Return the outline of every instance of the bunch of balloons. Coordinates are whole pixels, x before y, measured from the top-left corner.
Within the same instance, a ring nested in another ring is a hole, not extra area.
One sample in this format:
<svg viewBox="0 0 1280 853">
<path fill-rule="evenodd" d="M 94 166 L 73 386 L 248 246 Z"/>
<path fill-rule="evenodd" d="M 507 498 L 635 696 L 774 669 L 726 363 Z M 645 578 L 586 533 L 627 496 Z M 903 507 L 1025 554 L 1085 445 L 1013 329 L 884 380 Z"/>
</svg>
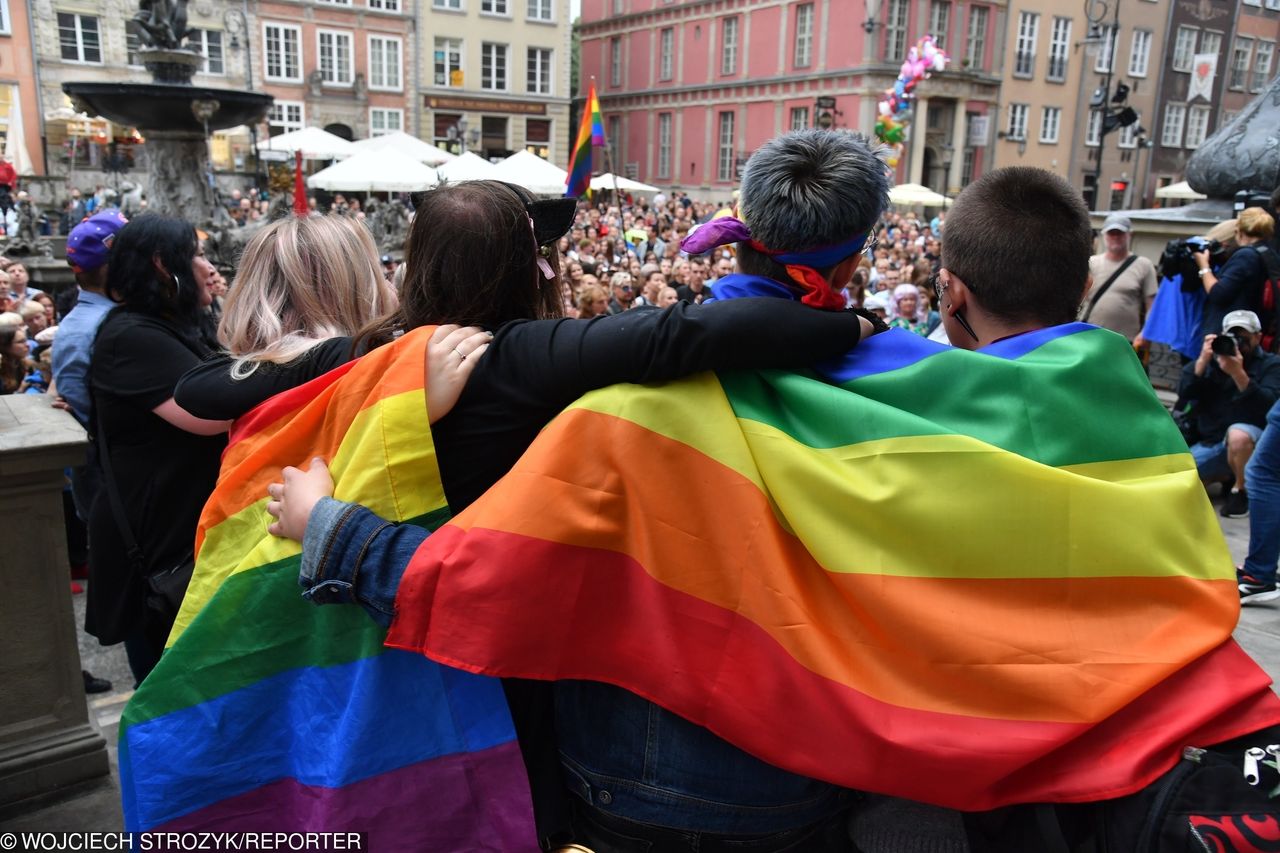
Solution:
<svg viewBox="0 0 1280 853">
<path fill-rule="evenodd" d="M 878 117 L 874 129 L 878 138 L 893 147 L 893 153 L 888 160 L 890 167 L 896 167 L 902 152 L 915 87 L 921 80 L 926 79 L 933 73 L 944 71 L 951 57 L 937 46 L 933 36 L 925 35 L 910 49 L 892 89 L 886 90 L 878 105 Z"/>
</svg>

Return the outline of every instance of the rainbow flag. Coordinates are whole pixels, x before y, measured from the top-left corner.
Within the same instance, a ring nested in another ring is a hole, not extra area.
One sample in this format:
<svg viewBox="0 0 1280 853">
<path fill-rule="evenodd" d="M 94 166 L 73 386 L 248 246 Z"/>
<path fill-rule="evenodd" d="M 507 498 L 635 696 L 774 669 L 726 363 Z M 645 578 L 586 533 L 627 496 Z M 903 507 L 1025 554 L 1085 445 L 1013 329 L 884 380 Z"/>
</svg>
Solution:
<svg viewBox="0 0 1280 853">
<path fill-rule="evenodd" d="M 594 82 L 590 82 L 589 88 L 566 180 L 566 197 L 578 197 L 589 191 L 592 169 L 592 147 L 606 145 L 602 114 Z"/>
<path fill-rule="evenodd" d="M 1189 453 L 1123 337 L 1074 323 L 1012 338 L 975 352 L 943 347 L 897 329 L 863 342 L 848 356 L 812 373 L 748 372 L 705 374 L 661 387 L 617 386 L 587 395 L 549 425 L 510 474 L 422 545 L 403 581 L 388 644 L 474 673 L 544 679 L 586 679 L 612 683 L 644 696 L 777 766 L 836 784 L 973 811 L 1030 801 L 1085 801 L 1130 793 L 1173 765 L 1185 744 L 1209 745 L 1280 721 L 1280 706 L 1266 675 L 1231 639 L 1239 608 L 1231 559 Z"/>
<path fill-rule="evenodd" d="M 451 669 L 383 646 L 384 632 L 357 606 L 313 606 L 299 595 L 299 544 L 266 533 L 265 489 L 285 464 L 300 464 L 316 455 L 331 461 L 338 496 L 357 497 L 389 519 L 434 528 L 448 517 L 427 419 L 423 364 L 431 329 L 421 329 L 307 384 L 270 400 L 235 423 L 218 484 L 199 521 L 196 571 L 162 660 L 128 704 L 120 725 L 119 762 L 126 826 L 132 831 L 245 830 L 366 832 L 372 850 L 536 850 L 531 801 L 505 698 L 499 681 Z"/>
</svg>

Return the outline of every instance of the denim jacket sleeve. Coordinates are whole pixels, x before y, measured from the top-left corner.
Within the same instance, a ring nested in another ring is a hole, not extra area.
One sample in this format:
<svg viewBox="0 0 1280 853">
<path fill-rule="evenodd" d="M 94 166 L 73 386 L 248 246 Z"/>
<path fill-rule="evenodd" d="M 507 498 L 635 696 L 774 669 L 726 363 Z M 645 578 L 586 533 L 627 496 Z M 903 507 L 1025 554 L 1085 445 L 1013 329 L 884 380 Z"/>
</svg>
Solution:
<svg viewBox="0 0 1280 853">
<path fill-rule="evenodd" d="M 360 604 L 376 622 L 386 628 L 390 625 L 395 612 L 394 603 L 400 581 L 413 555 L 429 535 L 427 531 L 412 525 L 398 525 L 383 519 L 361 505 L 322 498 L 312 510 L 304 537 L 299 583 L 304 589 L 303 596 L 315 604 Z"/>
</svg>

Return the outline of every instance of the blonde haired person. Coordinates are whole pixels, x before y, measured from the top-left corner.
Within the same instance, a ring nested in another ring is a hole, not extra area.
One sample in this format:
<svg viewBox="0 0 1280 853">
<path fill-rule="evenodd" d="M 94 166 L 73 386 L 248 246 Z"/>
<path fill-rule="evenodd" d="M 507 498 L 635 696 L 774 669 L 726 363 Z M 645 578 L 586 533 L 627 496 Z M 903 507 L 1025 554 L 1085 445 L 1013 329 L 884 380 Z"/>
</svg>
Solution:
<svg viewBox="0 0 1280 853">
<path fill-rule="evenodd" d="M 1223 318 L 1232 311 L 1241 310 L 1258 311 L 1261 306 L 1262 284 L 1268 277 L 1268 270 L 1280 268 L 1274 253 L 1267 244 L 1275 233 L 1275 219 L 1261 207 L 1251 207 L 1243 210 L 1238 218 L 1235 233 L 1235 242 L 1238 248 L 1216 273 L 1211 267 L 1208 251 L 1196 253 L 1194 257 L 1199 270 L 1199 277 L 1206 293 L 1200 333 L 1205 336 L 1220 334 Z M 1275 331 L 1264 327 L 1263 336 L 1270 336 Z"/>
<path fill-rule="evenodd" d="M 578 309 L 578 318 L 587 319 L 608 314 L 608 298 L 603 288 L 597 284 L 585 285 L 579 293 L 577 305 Z"/>
<path fill-rule="evenodd" d="M 287 217 L 265 227 L 247 245 L 225 304 L 217 335 L 227 352 L 192 369 L 180 380 L 174 397 L 183 408 L 199 417 L 226 420 L 236 419 L 270 397 L 322 375 L 357 356 L 352 340 L 356 330 L 395 309 L 398 299 L 384 277 L 377 248 L 366 227 L 353 217 L 331 215 L 311 217 Z M 445 354 L 478 330 L 463 330 L 444 326 L 433 349 L 448 343 Z M 442 402 L 431 399 L 433 413 Z"/>
</svg>

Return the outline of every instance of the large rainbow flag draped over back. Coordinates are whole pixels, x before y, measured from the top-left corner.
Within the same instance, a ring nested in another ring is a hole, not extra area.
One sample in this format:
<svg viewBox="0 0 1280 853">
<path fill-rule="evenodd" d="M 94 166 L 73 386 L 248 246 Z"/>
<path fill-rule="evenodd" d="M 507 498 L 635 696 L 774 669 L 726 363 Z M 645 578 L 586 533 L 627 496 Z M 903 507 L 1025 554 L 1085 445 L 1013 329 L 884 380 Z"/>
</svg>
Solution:
<svg viewBox="0 0 1280 853">
<path fill-rule="evenodd" d="M 126 826 L 131 830 L 361 831 L 375 850 L 536 850 L 527 780 L 500 682 L 434 664 L 420 656 L 384 649 L 384 632 L 358 607 L 317 607 L 300 598 L 299 546 L 266 533 L 265 489 L 284 467 L 318 455 L 331 461 L 338 496 L 356 497 L 388 518 L 433 528 L 448 516 L 427 421 L 424 376 L 425 347 L 432 329 L 422 329 L 260 406 L 236 423 L 218 483 L 198 526 L 196 572 L 163 657 L 127 707 L 120 725 L 120 767 Z"/>
<path fill-rule="evenodd" d="M 1074 323 L 1013 338 L 974 352 L 946 348 L 896 330 L 869 340 L 818 376 L 773 372 L 708 374 L 660 387 L 619 386 L 587 395 L 548 426 L 511 474 L 422 545 L 402 583 L 388 643 L 473 672 L 548 679 L 581 678 L 614 683 L 651 699 L 779 767 L 846 786 L 972 810 L 1030 801 L 1085 801 L 1134 791 L 1173 764 L 1185 744 L 1207 745 L 1280 721 L 1267 676 L 1231 640 L 1239 606 L 1231 560 L 1185 445 L 1121 336 Z"/>
<path fill-rule="evenodd" d="M 588 94 L 573 151 L 566 181 L 565 197 L 577 197 L 586 193 L 589 189 L 592 170 L 592 146 L 603 147 L 606 143 L 601 109 L 594 82 L 589 83 Z"/>
</svg>

